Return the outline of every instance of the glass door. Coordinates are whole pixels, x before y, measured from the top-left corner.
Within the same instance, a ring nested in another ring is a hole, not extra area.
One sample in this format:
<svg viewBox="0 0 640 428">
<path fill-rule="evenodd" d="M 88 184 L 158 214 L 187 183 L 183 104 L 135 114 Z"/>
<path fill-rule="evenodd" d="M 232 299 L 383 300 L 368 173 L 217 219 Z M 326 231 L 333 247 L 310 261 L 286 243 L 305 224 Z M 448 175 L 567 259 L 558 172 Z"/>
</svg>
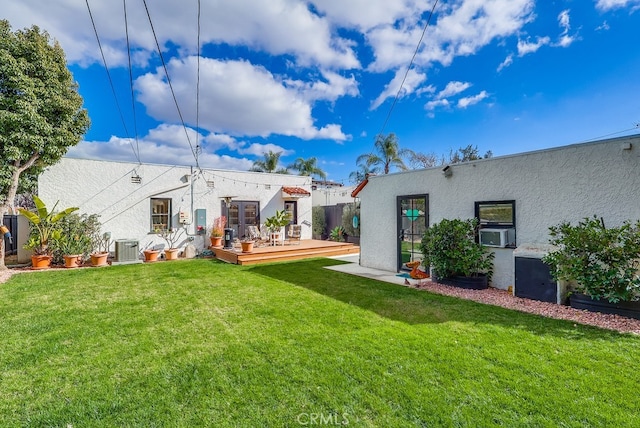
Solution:
<svg viewBox="0 0 640 428">
<path fill-rule="evenodd" d="M 228 211 L 228 223 L 227 227 L 234 229 L 234 237 L 241 239 L 247 235 L 247 226 L 259 226 L 259 202 L 255 201 L 232 201 Z M 223 201 L 223 212 L 226 212 L 226 206 Z"/>
<path fill-rule="evenodd" d="M 428 226 L 428 195 L 412 195 L 410 196 L 401 196 L 397 197 L 397 204 L 398 212 L 397 221 L 398 239 L 397 248 L 398 260 L 397 267 L 399 271 L 405 263 L 422 259 L 422 254 L 420 250 L 420 245 L 424 232 Z"/>
<path fill-rule="evenodd" d="M 285 231 L 285 236 L 288 236 L 289 226 L 293 224 L 297 224 L 297 201 L 284 201 L 284 207 L 285 211 L 289 220 L 289 225 L 286 226 Z"/>
</svg>

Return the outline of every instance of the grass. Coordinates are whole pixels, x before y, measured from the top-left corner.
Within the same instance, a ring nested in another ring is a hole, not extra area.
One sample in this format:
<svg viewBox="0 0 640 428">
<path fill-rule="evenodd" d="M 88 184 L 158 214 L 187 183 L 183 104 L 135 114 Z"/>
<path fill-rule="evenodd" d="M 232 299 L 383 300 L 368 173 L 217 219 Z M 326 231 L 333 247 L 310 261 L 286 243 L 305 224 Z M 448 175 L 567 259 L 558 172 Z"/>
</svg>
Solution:
<svg viewBox="0 0 640 428">
<path fill-rule="evenodd" d="M 640 338 L 437 295 L 322 269 L 337 261 L 319 259 L 301 262 L 240 267 L 207 260 L 187 261 L 17 275 L 0 287 L 0 420 L 3 426 L 107 427 L 116 426 L 228 427 L 331 425 L 402 427 L 413 426 L 568 426 L 639 426 Z"/>
</svg>

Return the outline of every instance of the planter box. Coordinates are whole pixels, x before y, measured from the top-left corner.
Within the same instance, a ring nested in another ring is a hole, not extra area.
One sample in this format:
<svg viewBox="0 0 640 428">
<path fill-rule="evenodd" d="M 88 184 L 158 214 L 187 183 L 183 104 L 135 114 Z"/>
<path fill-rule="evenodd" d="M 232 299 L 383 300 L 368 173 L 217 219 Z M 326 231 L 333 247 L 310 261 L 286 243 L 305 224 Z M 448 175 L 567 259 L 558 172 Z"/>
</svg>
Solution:
<svg viewBox="0 0 640 428">
<path fill-rule="evenodd" d="M 636 319 L 640 319 L 640 301 L 611 303 L 605 300 L 599 300 L 593 299 L 589 296 L 579 293 L 572 293 L 569 299 L 570 301 L 570 306 L 576 309 L 582 309 L 594 312 L 599 312 L 609 314 L 615 314 Z"/>
<path fill-rule="evenodd" d="M 438 284 L 453 286 L 466 289 L 474 289 L 479 290 L 488 288 L 488 277 L 484 274 L 480 274 L 475 277 L 467 277 L 459 276 L 447 278 L 442 278 L 438 277 L 434 272 L 431 279 Z"/>
</svg>

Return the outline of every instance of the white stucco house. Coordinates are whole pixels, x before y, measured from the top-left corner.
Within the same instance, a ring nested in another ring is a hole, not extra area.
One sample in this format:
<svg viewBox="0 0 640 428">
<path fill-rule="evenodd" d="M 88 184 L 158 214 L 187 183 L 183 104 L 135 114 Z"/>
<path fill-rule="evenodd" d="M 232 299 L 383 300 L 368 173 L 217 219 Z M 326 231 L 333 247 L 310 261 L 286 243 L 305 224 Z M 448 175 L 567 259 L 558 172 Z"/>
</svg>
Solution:
<svg viewBox="0 0 640 428">
<path fill-rule="evenodd" d="M 514 285 L 515 271 L 514 251 L 524 247 L 531 248 L 542 247 L 549 242 L 549 227 L 565 221 L 574 223 L 586 217 L 601 216 L 607 226 L 618 226 L 626 220 L 640 219 L 640 136 L 636 135 L 488 159 L 441 167 L 371 177 L 353 192 L 361 201 L 361 218 L 360 265 L 388 271 L 398 271 L 405 259 L 422 258 L 419 249 L 420 239 L 426 227 L 443 219 L 478 217 L 485 232 L 480 232 L 482 237 L 492 244 L 495 256 L 492 286 L 503 289 Z"/>
<path fill-rule="evenodd" d="M 50 207 L 58 201 L 58 208 L 76 206 L 80 208 L 80 213 L 99 214 L 103 232 L 110 232 L 112 240 L 138 240 L 140 250 L 164 245 L 164 240 L 154 232 L 157 228 L 172 227 L 183 229 L 180 247 L 192 242 L 199 250 L 209 245 L 208 232 L 215 218 L 224 215 L 228 220 L 227 227 L 233 228 L 239 238 L 247 234 L 247 226 L 261 224 L 277 210 L 288 210 L 293 224 L 302 224 L 302 239 L 310 239 L 312 218 L 311 185 L 310 177 L 290 175 L 208 169 L 185 166 L 141 164 L 121 162 L 63 158 L 60 162 L 50 167 L 38 178 L 38 194 Z M 225 201 L 225 197 L 230 197 L 229 207 Z"/>
</svg>

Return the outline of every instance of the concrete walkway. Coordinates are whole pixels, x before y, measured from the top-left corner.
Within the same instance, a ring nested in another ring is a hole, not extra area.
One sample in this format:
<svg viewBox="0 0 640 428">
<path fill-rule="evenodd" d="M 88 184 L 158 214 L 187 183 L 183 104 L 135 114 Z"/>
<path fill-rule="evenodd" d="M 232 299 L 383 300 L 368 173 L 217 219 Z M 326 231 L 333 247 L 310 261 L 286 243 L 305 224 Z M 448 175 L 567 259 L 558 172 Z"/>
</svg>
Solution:
<svg viewBox="0 0 640 428">
<path fill-rule="evenodd" d="M 359 254 L 355 254 L 353 255 L 330 257 L 332 258 L 348 262 L 350 263 L 346 264 L 326 267 L 328 269 L 349 274 L 368 278 L 400 285 L 404 285 L 406 278 L 397 276 L 398 272 L 392 272 L 359 266 Z"/>
</svg>

